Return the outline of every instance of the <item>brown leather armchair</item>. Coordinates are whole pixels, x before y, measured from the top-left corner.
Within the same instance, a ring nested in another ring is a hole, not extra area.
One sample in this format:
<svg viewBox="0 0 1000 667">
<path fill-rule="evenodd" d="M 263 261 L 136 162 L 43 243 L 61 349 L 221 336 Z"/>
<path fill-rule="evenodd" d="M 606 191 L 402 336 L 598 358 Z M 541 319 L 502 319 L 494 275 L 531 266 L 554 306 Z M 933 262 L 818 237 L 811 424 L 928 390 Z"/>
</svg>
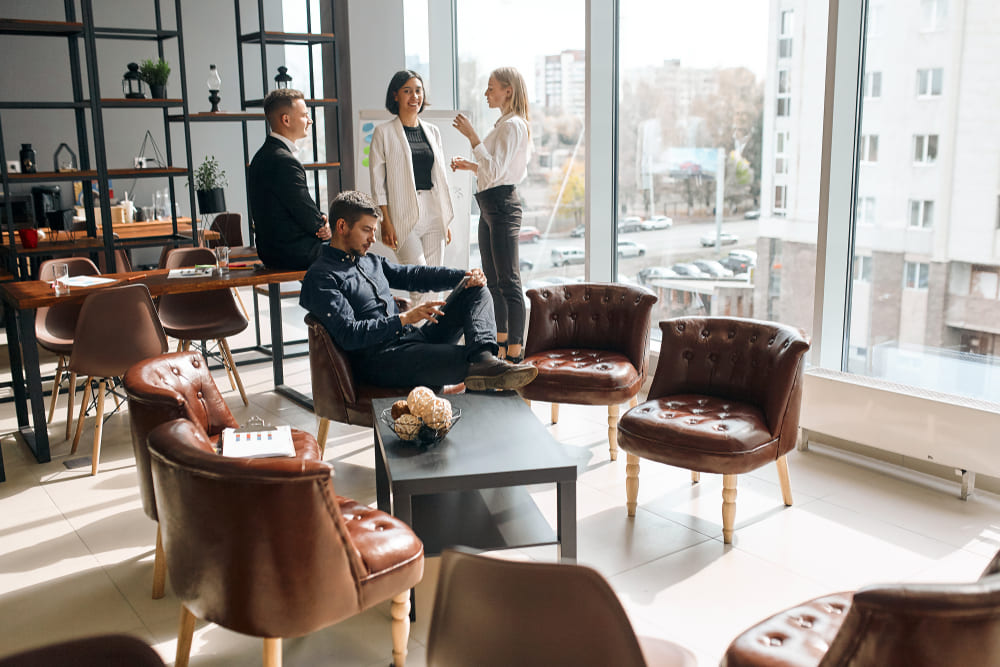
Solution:
<svg viewBox="0 0 1000 667">
<path fill-rule="evenodd" d="M 617 460 L 617 427 L 620 404 L 628 402 L 634 405 L 647 374 L 651 310 L 658 298 L 644 288 L 618 284 L 579 283 L 527 290 L 531 306 L 525 349 L 525 361 L 539 368 L 536 379 L 518 391 L 524 399 L 551 402 L 552 423 L 558 422 L 558 403 L 608 406 L 608 432 L 610 460 Z"/>
<path fill-rule="evenodd" d="M 847 665 L 854 667 L 937 667 L 943 665 L 1000 665 L 1000 556 L 998 552 L 976 582 L 960 584 L 905 584 L 870 586 L 853 593 L 841 593 L 818 598 L 781 612 L 748 629 L 731 643 L 720 667 L 801 667 Z"/>
<path fill-rule="evenodd" d="M 344 351 L 336 344 L 320 321 L 311 314 L 307 314 L 305 320 L 308 330 L 309 355 L 314 411 L 320 421 L 317 437 L 322 457 L 331 420 L 344 424 L 371 427 L 375 423 L 372 408 L 372 399 L 407 395 L 413 387 L 379 387 L 356 382 L 350 361 Z M 444 395 L 464 392 L 464 384 L 446 386 L 441 391 Z"/>
<path fill-rule="evenodd" d="M 693 667 L 697 661 L 689 651 L 671 642 L 636 636 L 629 620 L 616 595 L 602 576 L 590 568 L 573 564 L 509 561 L 452 549 L 443 553 L 428 641 L 427 667 L 487 667 L 571 665 L 575 667 L 644 667 L 648 664 L 664 667 Z"/>
<path fill-rule="evenodd" d="M 693 482 L 698 482 L 700 471 L 723 474 L 723 542 L 731 544 L 734 524 L 737 475 L 776 462 L 784 503 L 793 504 L 785 456 L 797 441 L 804 364 L 809 342 L 799 330 L 781 324 L 737 318 L 674 318 L 660 323 L 662 335 L 659 359 L 646 402 L 627 411 L 619 423 L 619 442 L 628 455 L 626 470 L 627 509 L 629 517 L 635 516 L 640 458 L 691 469 Z"/>
<path fill-rule="evenodd" d="M 406 524 L 389 515 L 335 494 L 330 463 L 292 458 L 237 459 L 215 455 L 213 443 L 195 423 L 177 419 L 153 429 L 148 438 L 156 501 L 170 577 L 182 608 L 175 667 L 187 667 L 195 619 L 205 619 L 237 632 L 264 638 L 264 667 L 281 665 L 281 638 L 301 636 L 331 625 L 391 598 L 393 664 L 404 665 L 409 628 L 409 591 L 423 577 L 423 544 Z"/>
<path fill-rule="evenodd" d="M 148 435 L 156 426 L 182 417 L 194 423 L 213 441 L 217 441 L 225 428 L 239 426 L 218 389 L 203 357 L 197 351 L 185 351 L 157 356 L 140 362 L 131 367 L 122 380 L 128 396 L 130 427 L 143 508 L 149 518 L 158 522 L 147 443 Z M 319 449 L 313 435 L 293 428 L 292 436 L 297 458 L 311 460 L 320 459 Z M 157 531 L 152 598 L 157 599 L 163 597 L 166 573 L 161 534 L 158 526 Z"/>
</svg>

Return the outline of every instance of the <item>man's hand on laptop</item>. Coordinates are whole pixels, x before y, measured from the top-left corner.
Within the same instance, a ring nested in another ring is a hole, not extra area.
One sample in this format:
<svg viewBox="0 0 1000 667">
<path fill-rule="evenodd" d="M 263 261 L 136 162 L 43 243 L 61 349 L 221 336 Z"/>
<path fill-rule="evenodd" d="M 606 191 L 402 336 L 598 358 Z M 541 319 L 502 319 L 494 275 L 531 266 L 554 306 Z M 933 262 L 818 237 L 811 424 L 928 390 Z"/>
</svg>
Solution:
<svg viewBox="0 0 1000 667">
<path fill-rule="evenodd" d="M 446 302 L 442 301 L 429 301 L 420 304 L 400 314 L 400 320 L 403 325 L 415 324 L 427 319 L 432 322 L 437 322 L 437 317 L 445 314 L 439 308 Z"/>
<path fill-rule="evenodd" d="M 485 275 L 479 267 L 466 272 L 465 276 L 469 276 L 470 279 L 466 286 L 486 286 L 487 282 Z"/>
</svg>

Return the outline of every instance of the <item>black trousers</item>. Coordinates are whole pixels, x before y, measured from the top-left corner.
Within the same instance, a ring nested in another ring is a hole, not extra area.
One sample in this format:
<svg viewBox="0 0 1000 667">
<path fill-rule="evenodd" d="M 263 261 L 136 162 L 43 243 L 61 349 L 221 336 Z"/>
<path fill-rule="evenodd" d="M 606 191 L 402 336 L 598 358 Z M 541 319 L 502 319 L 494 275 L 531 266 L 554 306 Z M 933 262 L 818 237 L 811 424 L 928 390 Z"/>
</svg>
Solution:
<svg viewBox="0 0 1000 667">
<path fill-rule="evenodd" d="M 495 354 L 498 350 L 492 300 L 489 291 L 482 287 L 469 287 L 462 291 L 448 310 L 435 322 L 428 321 L 421 327 L 409 326 L 397 340 L 378 348 L 371 348 L 351 355 L 356 377 L 367 384 L 386 387 L 430 386 L 437 387 L 463 382 L 467 374 L 470 356 L 484 350 Z M 463 335 L 466 344 L 458 344 Z"/>
<path fill-rule="evenodd" d="M 522 208 L 514 185 L 505 185 L 478 192 L 476 197 L 481 212 L 478 230 L 478 239 L 483 269 L 493 300 L 498 333 L 506 333 L 508 345 L 520 344 L 524 341 L 525 325 L 525 307 L 519 265 L 519 236 L 522 219 Z"/>
</svg>

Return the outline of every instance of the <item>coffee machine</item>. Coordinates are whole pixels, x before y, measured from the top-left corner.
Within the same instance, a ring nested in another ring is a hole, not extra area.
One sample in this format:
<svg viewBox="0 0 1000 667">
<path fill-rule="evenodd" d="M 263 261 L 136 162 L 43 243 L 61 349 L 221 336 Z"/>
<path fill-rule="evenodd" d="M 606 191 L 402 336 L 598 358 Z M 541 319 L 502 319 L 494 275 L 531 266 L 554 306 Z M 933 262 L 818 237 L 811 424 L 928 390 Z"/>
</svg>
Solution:
<svg viewBox="0 0 1000 667">
<path fill-rule="evenodd" d="M 48 212 L 59 211 L 61 207 L 60 187 L 56 185 L 32 186 L 31 191 L 34 219 L 38 226 L 46 226 L 48 222 L 47 216 Z"/>
</svg>

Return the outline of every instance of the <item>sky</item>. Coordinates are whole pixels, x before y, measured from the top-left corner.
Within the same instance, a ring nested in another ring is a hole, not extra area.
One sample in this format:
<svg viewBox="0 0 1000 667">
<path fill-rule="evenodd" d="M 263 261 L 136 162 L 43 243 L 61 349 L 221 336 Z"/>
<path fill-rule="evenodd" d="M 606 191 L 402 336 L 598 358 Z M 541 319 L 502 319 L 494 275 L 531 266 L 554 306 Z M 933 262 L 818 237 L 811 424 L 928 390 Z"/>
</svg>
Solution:
<svg viewBox="0 0 1000 667">
<path fill-rule="evenodd" d="M 762 78 L 765 69 L 769 3 L 765 0 L 621 0 L 620 62 L 623 69 L 659 64 L 668 59 L 680 58 L 682 66 L 703 68 L 745 66 Z M 585 47 L 585 2 L 579 0 L 458 0 L 458 46 L 460 59 L 476 57 L 484 70 L 504 65 L 515 65 L 525 76 L 532 90 L 536 56 Z M 405 0 L 407 53 L 426 51 L 426 0 Z"/>
</svg>

